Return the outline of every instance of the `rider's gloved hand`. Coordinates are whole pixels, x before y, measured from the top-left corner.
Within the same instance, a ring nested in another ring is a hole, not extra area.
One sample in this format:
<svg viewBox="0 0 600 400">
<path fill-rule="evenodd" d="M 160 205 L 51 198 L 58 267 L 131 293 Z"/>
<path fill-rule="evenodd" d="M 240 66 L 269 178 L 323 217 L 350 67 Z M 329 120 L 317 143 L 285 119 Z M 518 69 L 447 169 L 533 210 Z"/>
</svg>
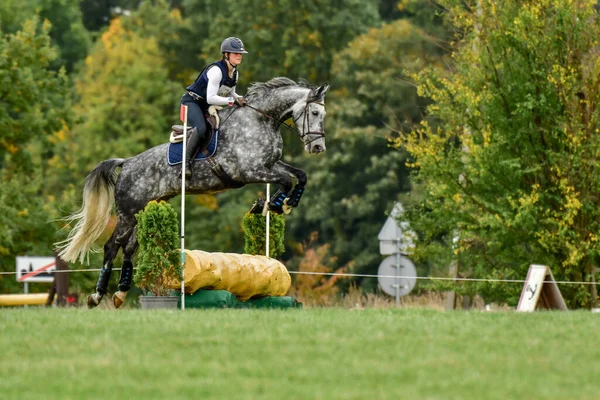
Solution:
<svg viewBox="0 0 600 400">
<path fill-rule="evenodd" d="M 248 103 L 247 102 L 243 97 L 237 97 L 235 100 L 236 104 L 243 107 L 244 106 Z"/>
</svg>

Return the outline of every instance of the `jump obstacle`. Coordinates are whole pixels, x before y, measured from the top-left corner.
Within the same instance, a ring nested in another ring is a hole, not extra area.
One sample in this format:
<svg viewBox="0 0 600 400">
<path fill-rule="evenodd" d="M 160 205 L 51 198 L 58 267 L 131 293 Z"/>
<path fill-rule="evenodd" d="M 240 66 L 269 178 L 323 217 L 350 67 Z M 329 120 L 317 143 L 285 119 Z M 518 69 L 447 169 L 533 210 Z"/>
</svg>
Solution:
<svg viewBox="0 0 600 400">
<path fill-rule="evenodd" d="M 48 293 L 37 293 L 35 294 L 12 294 L 0 295 L 0 306 L 13 306 L 36 305 L 46 305 L 49 297 Z"/>
<path fill-rule="evenodd" d="M 197 250 L 185 250 L 186 258 L 184 273 L 185 303 L 187 307 L 194 308 L 216 307 L 235 308 L 272 307 L 276 308 L 301 307 L 301 303 L 290 297 L 285 296 L 291 285 L 291 277 L 283 264 L 275 259 L 266 256 L 228 253 L 213 253 Z M 177 290 L 180 286 L 180 282 L 173 282 L 170 287 Z"/>
</svg>

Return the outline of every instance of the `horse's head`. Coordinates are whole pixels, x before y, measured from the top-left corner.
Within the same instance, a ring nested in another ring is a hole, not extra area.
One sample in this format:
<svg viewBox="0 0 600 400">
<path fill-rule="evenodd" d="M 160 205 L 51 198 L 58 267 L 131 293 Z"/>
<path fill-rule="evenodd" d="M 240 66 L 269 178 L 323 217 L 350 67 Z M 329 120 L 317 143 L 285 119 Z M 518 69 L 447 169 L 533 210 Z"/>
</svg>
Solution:
<svg viewBox="0 0 600 400">
<path fill-rule="evenodd" d="M 326 151 L 325 141 L 324 122 L 326 113 L 324 103 L 324 99 L 325 95 L 329 89 L 329 84 L 326 84 L 310 91 L 306 99 L 298 102 L 295 106 L 293 112 L 293 117 L 294 121 L 298 127 L 300 137 L 304 144 L 306 151 L 313 154 L 317 154 Z"/>
</svg>

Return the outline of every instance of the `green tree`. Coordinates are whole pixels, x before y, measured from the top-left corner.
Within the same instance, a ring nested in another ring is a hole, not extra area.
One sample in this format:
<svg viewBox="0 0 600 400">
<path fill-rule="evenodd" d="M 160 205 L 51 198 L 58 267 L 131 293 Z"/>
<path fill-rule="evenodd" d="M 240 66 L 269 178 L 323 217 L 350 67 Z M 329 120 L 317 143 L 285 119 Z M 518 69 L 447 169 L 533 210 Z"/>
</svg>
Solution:
<svg viewBox="0 0 600 400">
<path fill-rule="evenodd" d="M 103 34 L 85 61 L 85 65 L 76 82 L 77 93 L 80 99 L 74 110 L 79 122 L 69 133 L 70 139 L 63 143 L 66 148 L 78 150 L 68 152 L 68 158 L 62 163 L 67 168 L 72 165 L 78 165 L 79 170 L 85 173 L 93 168 L 101 160 L 112 157 L 129 157 L 142 152 L 155 145 L 167 141 L 170 125 L 177 120 L 177 100 L 183 88 L 168 79 L 168 71 L 156 40 L 142 37 L 123 28 L 119 19 L 115 19 Z"/>
<path fill-rule="evenodd" d="M 380 128 L 387 127 L 386 134 L 392 133 L 389 128 L 396 130 L 411 130 L 413 125 L 420 122 L 423 116 L 423 110 L 430 100 L 418 97 L 415 85 L 409 74 L 418 72 L 427 66 L 440 64 L 445 51 L 440 44 L 444 38 L 429 35 L 422 29 L 405 19 L 400 19 L 383 25 L 355 38 L 342 52 L 340 59 L 333 67 L 332 74 L 335 78 L 334 82 L 333 101 L 335 117 L 342 125 L 353 126 L 374 126 Z"/>
<path fill-rule="evenodd" d="M 459 34 L 449 71 L 444 72 L 431 68 L 418 75 L 420 94 L 435 100 L 428 110 L 441 123 L 437 129 L 427 122 L 418 130 L 406 136 L 404 144 L 414 157 L 415 179 L 422 186 L 423 200 L 410 206 L 407 214 L 412 226 L 420 232 L 419 252 L 424 255 L 437 237 L 448 243 L 439 258 L 448 260 L 448 253 L 453 252 L 462 269 L 473 276 L 510 277 L 524 278 L 529 263 L 549 264 L 557 279 L 596 282 L 599 244 L 599 199 L 600 182 L 597 159 L 600 149 L 599 103 L 600 63 L 597 32 L 600 27 L 594 1 L 541 0 L 536 2 L 475 0 L 443 2 Z M 560 286 L 571 307 L 589 307 L 598 301 L 595 286 L 571 286 Z M 489 300 L 503 300 L 515 304 L 520 288 L 516 285 L 497 294 L 482 287 Z M 451 241 L 456 235 L 458 242 L 454 248 Z"/>
<path fill-rule="evenodd" d="M 14 271 L 15 256 L 25 254 L 51 256 L 56 226 L 48 222 L 57 217 L 53 206 L 58 197 L 46 192 L 44 185 L 44 172 L 48 167 L 47 156 L 53 147 L 53 138 L 69 120 L 70 98 L 70 85 L 63 68 L 58 72 L 51 70 L 50 66 L 57 56 L 56 48 L 51 45 L 49 21 L 41 25 L 36 17 L 23 24 L 22 29 L 13 34 L 1 34 L 0 40 L 0 96 L 0 271 Z M 14 276 L 0 276 L 0 292 L 10 292 L 18 287 Z"/>
<path fill-rule="evenodd" d="M 3 0 L 0 6 L 0 30 L 10 34 L 20 30 L 21 25 L 35 15 L 39 15 L 42 20 L 50 20 L 51 28 L 49 32 L 52 42 L 57 48 L 58 52 L 52 63 L 53 68 L 57 69 L 61 66 L 65 66 L 68 71 L 72 71 L 78 62 L 84 59 L 90 44 L 90 35 L 83 24 L 82 15 L 78 1 L 66 0 Z"/>
<path fill-rule="evenodd" d="M 168 70 L 168 76 L 171 81 L 184 82 L 191 70 L 186 70 L 185 61 L 189 54 L 189 50 L 186 46 L 188 36 L 197 37 L 190 29 L 189 19 L 183 19 L 180 9 L 172 7 L 166 0 L 158 0 L 154 1 L 143 1 L 138 8 L 132 12 L 130 17 L 121 19 L 124 29 L 133 32 L 142 39 L 155 40 L 158 45 L 164 65 Z"/>
<path fill-rule="evenodd" d="M 301 2 L 289 0 L 267 0 L 260 3 L 261 13 L 256 13 L 257 2 L 249 0 L 233 1 L 229 0 L 223 1 L 212 0 L 208 1 L 186 0 L 183 4 L 192 26 L 197 30 L 191 37 L 197 43 L 189 45 L 189 51 L 200 56 L 202 62 L 212 61 L 219 57 L 219 47 L 222 40 L 229 36 L 240 36 L 250 52 L 240 70 L 242 82 L 270 80 L 273 76 L 287 76 L 293 79 L 305 78 L 314 83 L 322 83 L 330 78 L 331 65 L 337 60 L 338 54 L 354 37 L 379 23 L 376 1 L 348 0 L 339 1 Z"/>
<path fill-rule="evenodd" d="M 109 25 L 111 19 L 118 17 L 124 14 L 130 14 L 132 10 L 136 9 L 142 0 L 80 0 L 80 6 L 83 18 L 83 22 L 88 30 L 94 32 L 99 32 Z"/>
<path fill-rule="evenodd" d="M 308 165 L 309 181 L 305 199 L 298 210 L 300 215 L 291 219 L 288 232 L 300 242 L 315 232 L 319 233 L 315 246 L 327 242 L 333 270 L 345 265 L 351 265 L 353 271 L 363 273 L 376 273 L 381 258 L 378 251 L 377 235 L 391 207 L 401 194 L 410 191 L 408 169 L 404 166 L 409 154 L 403 149 L 391 149 L 388 138 L 410 130 L 421 121 L 424 108 L 429 100 L 418 97 L 415 85 L 410 78 L 410 74 L 418 72 L 427 65 L 438 64 L 444 51 L 439 45 L 440 38 L 433 37 L 404 18 L 374 28 L 352 40 L 340 54 L 339 59 L 332 67 L 333 85 L 334 89 L 326 101 L 328 113 L 327 132 L 327 151 L 323 156 L 307 159 L 302 155 L 295 157 L 294 162 L 299 165 Z M 374 289 L 377 281 L 370 279 L 361 283 L 364 290 Z M 294 254 L 294 263 L 299 258 Z"/>
</svg>

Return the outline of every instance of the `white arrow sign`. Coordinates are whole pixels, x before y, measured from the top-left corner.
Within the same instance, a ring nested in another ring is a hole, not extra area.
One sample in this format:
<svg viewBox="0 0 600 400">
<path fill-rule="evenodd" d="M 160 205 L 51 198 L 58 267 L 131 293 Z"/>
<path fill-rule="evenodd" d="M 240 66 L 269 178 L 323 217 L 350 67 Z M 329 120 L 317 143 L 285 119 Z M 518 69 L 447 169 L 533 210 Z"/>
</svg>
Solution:
<svg viewBox="0 0 600 400">
<path fill-rule="evenodd" d="M 54 272 L 56 269 L 56 259 L 53 257 L 47 257 L 23 256 L 21 257 L 16 257 L 16 279 L 20 282 L 54 282 Z"/>
<path fill-rule="evenodd" d="M 402 206 L 398 201 L 395 205 L 390 215 L 378 235 L 378 239 L 380 243 L 380 254 L 385 255 L 390 255 L 399 253 L 404 254 L 410 254 L 410 253 L 414 247 L 414 240 L 415 234 L 410 228 L 408 222 L 401 222 L 399 226 L 396 218 L 404 212 Z"/>
</svg>

